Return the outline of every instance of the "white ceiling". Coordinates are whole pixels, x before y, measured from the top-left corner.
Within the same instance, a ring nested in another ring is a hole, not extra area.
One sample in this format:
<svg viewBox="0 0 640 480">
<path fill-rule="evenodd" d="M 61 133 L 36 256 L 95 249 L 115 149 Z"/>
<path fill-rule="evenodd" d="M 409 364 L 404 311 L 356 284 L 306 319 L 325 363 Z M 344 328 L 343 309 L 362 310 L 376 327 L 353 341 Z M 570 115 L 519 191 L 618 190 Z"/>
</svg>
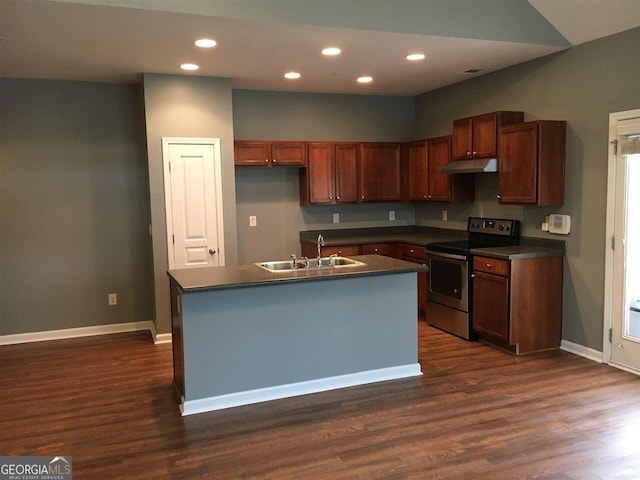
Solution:
<svg viewBox="0 0 640 480">
<path fill-rule="evenodd" d="M 195 75 L 231 78 L 233 88 L 300 92 L 414 95 L 470 78 L 465 69 L 480 68 L 480 75 L 549 54 L 597 38 L 640 26 L 640 0 L 446 0 L 228 0 L 0 0 L 0 77 L 67 79 L 97 81 L 138 82 L 142 73 L 193 74 L 180 71 L 179 64 L 192 61 L 202 67 Z M 219 46 L 209 50 L 197 49 L 192 41 L 203 36 L 215 38 Z M 343 48 L 340 57 L 322 57 L 320 49 L 331 44 Z M 414 51 L 424 51 L 428 60 L 410 64 L 403 56 Z M 366 74 L 374 77 L 374 83 L 364 86 L 356 84 L 355 77 Z M 303 76 L 294 82 L 283 78 L 284 71 L 298 70 Z"/>
</svg>

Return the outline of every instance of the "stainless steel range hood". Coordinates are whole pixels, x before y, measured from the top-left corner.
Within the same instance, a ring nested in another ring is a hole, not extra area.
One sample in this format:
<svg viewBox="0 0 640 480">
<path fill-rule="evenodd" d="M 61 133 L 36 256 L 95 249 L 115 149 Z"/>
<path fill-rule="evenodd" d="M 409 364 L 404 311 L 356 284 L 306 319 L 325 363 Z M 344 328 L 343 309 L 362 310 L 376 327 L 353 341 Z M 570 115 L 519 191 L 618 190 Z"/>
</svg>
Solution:
<svg viewBox="0 0 640 480">
<path fill-rule="evenodd" d="M 440 170 L 441 173 L 454 174 L 481 173 L 494 172 L 498 172 L 498 162 L 496 158 L 490 159 L 477 159 L 473 160 L 451 161 L 443 165 Z"/>
</svg>

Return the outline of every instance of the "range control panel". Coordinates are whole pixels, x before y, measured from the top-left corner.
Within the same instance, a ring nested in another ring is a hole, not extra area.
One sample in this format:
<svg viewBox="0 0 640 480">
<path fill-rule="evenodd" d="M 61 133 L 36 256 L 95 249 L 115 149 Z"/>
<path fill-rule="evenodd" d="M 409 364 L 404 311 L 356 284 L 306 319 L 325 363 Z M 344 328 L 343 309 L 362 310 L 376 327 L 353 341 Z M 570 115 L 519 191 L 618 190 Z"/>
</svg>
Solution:
<svg viewBox="0 0 640 480">
<path fill-rule="evenodd" d="M 467 231 L 470 233 L 478 233 L 511 237 L 515 237 L 519 235 L 519 220 L 499 219 L 473 217 L 469 217 Z"/>
</svg>

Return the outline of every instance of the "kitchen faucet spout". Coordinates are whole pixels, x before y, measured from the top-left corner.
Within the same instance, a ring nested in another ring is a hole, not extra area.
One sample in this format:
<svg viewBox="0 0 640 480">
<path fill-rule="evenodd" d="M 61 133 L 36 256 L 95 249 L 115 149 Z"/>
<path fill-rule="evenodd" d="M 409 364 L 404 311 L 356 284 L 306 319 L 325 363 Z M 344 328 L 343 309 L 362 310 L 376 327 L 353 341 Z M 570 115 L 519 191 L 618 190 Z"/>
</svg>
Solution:
<svg viewBox="0 0 640 480">
<path fill-rule="evenodd" d="M 322 235 L 320 234 L 317 239 L 317 263 L 319 267 L 321 264 L 321 250 L 324 245 L 324 239 Z"/>
</svg>

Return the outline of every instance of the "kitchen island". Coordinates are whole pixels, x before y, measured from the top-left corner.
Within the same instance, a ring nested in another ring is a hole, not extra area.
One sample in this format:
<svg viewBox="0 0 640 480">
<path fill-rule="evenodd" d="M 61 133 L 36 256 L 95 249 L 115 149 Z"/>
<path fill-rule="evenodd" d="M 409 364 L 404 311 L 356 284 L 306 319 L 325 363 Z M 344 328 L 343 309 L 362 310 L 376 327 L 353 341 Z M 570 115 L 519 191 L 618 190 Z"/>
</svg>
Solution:
<svg viewBox="0 0 640 480">
<path fill-rule="evenodd" d="M 250 265 L 174 270 L 170 271 L 174 372 L 174 383 L 181 398 L 181 413 L 187 415 L 270 400 L 387 380 L 421 375 L 417 354 L 417 272 L 425 271 L 426 267 L 405 261 L 374 255 L 352 257 L 362 263 L 354 266 L 311 268 L 280 272 L 270 272 L 256 265 Z"/>
</svg>

